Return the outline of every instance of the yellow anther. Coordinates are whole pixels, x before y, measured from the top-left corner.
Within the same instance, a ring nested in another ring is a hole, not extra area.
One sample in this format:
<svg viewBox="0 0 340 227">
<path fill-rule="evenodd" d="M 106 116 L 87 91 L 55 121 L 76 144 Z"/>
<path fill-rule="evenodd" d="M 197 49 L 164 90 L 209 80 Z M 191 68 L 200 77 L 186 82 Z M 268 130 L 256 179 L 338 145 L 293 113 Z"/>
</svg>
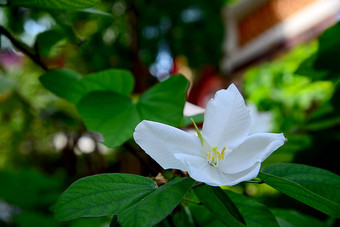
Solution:
<svg viewBox="0 0 340 227">
<path fill-rule="evenodd" d="M 221 158 L 223 161 L 224 157 L 224 156 L 226 148 L 224 146 L 221 153 L 222 158 Z"/>
<path fill-rule="evenodd" d="M 209 151 L 208 156 L 208 160 L 210 160 L 211 154 Z"/>
</svg>

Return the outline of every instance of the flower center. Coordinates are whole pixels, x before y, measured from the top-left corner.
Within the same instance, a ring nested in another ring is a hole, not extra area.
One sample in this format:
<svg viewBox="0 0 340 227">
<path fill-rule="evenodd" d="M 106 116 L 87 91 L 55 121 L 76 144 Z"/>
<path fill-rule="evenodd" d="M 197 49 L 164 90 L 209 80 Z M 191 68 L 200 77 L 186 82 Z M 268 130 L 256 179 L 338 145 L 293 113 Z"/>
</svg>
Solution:
<svg viewBox="0 0 340 227">
<path fill-rule="evenodd" d="M 208 152 L 208 158 L 207 156 L 208 163 L 212 166 L 217 167 L 219 162 L 219 161 L 224 160 L 224 157 L 226 148 L 224 146 L 221 152 L 218 151 L 218 147 L 215 146 L 214 148 L 213 146 L 211 152 Z"/>
</svg>

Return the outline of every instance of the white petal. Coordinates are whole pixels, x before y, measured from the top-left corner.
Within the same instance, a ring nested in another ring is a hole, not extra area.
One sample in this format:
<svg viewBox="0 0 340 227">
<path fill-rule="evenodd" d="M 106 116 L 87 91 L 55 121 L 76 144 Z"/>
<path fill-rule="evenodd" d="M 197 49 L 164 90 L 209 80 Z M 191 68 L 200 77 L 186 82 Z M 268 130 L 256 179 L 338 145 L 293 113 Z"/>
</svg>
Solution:
<svg viewBox="0 0 340 227">
<path fill-rule="evenodd" d="M 254 178 L 258 175 L 260 169 L 261 163 L 258 162 L 249 168 L 241 172 L 234 174 L 229 174 L 221 172 L 219 169 L 208 164 L 207 160 L 201 157 L 182 154 L 175 154 L 176 158 L 182 161 L 187 167 L 188 165 L 188 170 L 189 176 L 197 181 L 205 183 L 212 186 L 225 186 L 223 185 L 231 186 L 239 183 L 243 181 L 250 180 Z"/>
<path fill-rule="evenodd" d="M 182 161 L 182 163 L 188 167 L 188 172 L 190 177 L 197 181 L 206 183 L 207 184 L 212 186 L 216 186 L 221 185 L 220 182 L 218 170 L 217 168 L 212 166 L 208 164 L 208 162 L 205 158 L 197 156 L 194 156 L 182 154 L 175 154 L 175 155 L 177 159 Z"/>
<path fill-rule="evenodd" d="M 138 124 L 133 135 L 136 142 L 139 146 L 159 164 L 165 169 L 173 168 L 182 170 L 187 172 L 187 167 L 183 163 L 179 161 L 175 158 L 174 154 L 178 153 L 182 153 L 192 155 L 202 155 L 203 153 L 201 144 L 199 139 L 195 136 L 173 127 L 163 124 L 155 122 L 145 120 Z"/>
<path fill-rule="evenodd" d="M 227 90 L 221 90 L 216 93 L 215 98 L 210 100 L 207 105 L 204 119 L 204 123 L 202 133 L 212 146 L 228 146 L 228 148 L 232 149 L 239 145 L 245 138 L 248 135 L 251 121 L 249 111 L 245 104 L 244 100 L 242 96 L 234 84 L 231 84 Z"/>
<path fill-rule="evenodd" d="M 249 168 L 258 162 L 262 162 L 277 149 L 284 144 L 286 139 L 283 134 L 265 133 L 259 133 L 250 136 L 241 144 L 229 154 L 225 156 L 223 161 L 219 163 L 219 168 L 223 173 L 233 174 L 241 172 Z"/>
<path fill-rule="evenodd" d="M 223 181 L 221 181 L 221 185 L 218 186 L 220 186 L 224 185 L 228 186 L 232 186 L 244 181 L 250 180 L 254 178 L 258 175 L 261 165 L 260 161 L 254 164 L 254 165 L 247 169 L 241 172 L 233 174 L 229 174 L 221 173 Z"/>
</svg>

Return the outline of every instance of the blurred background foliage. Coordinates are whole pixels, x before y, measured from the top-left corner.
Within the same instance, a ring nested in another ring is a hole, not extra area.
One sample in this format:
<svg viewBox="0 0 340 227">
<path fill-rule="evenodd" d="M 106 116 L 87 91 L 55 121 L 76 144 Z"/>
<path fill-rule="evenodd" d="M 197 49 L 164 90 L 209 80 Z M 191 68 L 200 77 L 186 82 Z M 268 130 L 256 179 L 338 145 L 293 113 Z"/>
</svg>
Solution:
<svg viewBox="0 0 340 227">
<path fill-rule="evenodd" d="M 218 69 L 223 55 L 222 44 L 225 34 L 221 11 L 229 2 L 225 0 L 211 1 L 174 1 L 168 2 L 152 0 L 103 0 L 95 9 L 59 10 L 5 5 L 0 7 L 0 32 L 1 36 L 0 73 L 0 226 L 32 226 L 38 222 L 42 226 L 95 226 L 110 222 L 108 218 L 85 219 L 64 223 L 55 223 L 53 219 L 53 206 L 59 194 L 71 183 L 80 177 L 103 172 L 127 172 L 150 176 L 160 168 L 129 140 L 124 146 L 109 148 L 99 143 L 98 135 L 88 132 L 74 105 L 56 96 L 41 85 L 39 78 L 46 69 L 67 68 L 83 74 L 88 74 L 111 68 L 129 69 L 135 77 L 134 94 L 141 93 L 176 70 L 178 64 L 187 66 L 194 75 L 194 81 L 199 81 L 203 72 L 209 67 L 222 74 Z M 297 162 L 327 169 L 340 174 L 337 156 L 340 139 L 340 97 L 339 79 L 340 69 L 338 62 L 340 42 L 340 23 L 325 32 L 319 39 L 299 46 L 288 52 L 278 54 L 274 60 L 262 63 L 245 71 L 243 78 L 243 90 L 247 101 L 256 105 L 259 111 L 269 111 L 273 119 L 272 129 L 276 132 L 284 132 L 289 141 L 265 162 L 263 166 L 285 162 Z M 242 183 L 231 190 L 255 197 L 263 202 L 277 208 L 297 208 L 305 213 L 315 215 L 322 220 L 326 220 L 325 215 L 285 197 L 280 196 L 267 186 Z M 274 213 L 282 219 L 313 220 L 299 213 L 289 213 L 276 209 Z M 204 218 L 202 209 L 194 206 L 191 211 L 197 220 Z M 183 206 L 174 217 L 175 221 L 186 213 Z M 234 79 L 232 75 L 219 76 L 226 82 Z M 328 226 L 332 226 L 333 220 L 327 219 Z M 148 169 L 148 165 L 156 166 L 154 170 Z"/>
</svg>

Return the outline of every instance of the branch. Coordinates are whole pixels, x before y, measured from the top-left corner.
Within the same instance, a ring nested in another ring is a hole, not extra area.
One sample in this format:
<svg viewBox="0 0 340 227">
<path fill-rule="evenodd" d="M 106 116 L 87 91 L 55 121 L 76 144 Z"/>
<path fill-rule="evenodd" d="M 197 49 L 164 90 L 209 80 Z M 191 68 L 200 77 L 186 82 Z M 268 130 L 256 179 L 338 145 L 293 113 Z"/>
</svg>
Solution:
<svg viewBox="0 0 340 227">
<path fill-rule="evenodd" d="M 38 52 L 34 52 L 28 47 L 24 44 L 20 42 L 7 30 L 2 26 L 0 24 L 0 34 L 2 34 L 7 37 L 16 48 L 21 51 L 26 55 L 38 65 L 47 72 L 48 68 L 41 60 L 40 57 L 37 53 Z"/>
</svg>

